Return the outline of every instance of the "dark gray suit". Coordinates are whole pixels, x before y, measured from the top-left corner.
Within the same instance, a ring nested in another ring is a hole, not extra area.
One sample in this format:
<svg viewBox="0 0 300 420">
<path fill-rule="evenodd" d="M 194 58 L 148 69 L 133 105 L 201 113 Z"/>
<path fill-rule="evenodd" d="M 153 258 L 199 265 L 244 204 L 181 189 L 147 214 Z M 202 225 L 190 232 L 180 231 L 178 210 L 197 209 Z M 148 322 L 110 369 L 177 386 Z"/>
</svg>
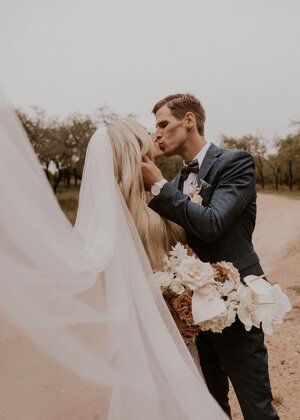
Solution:
<svg viewBox="0 0 300 420">
<path fill-rule="evenodd" d="M 149 204 L 151 208 L 162 216 L 182 226 L 186 231 L 189 245 L 203 262 L 231 261 L 239 271 L 242 278 L 249 274 L 259 275 L 263 273 L 259 263 L 259 259 L 253 248 L 252 239 L 256 216 L 256 199 L 255 166 L 253 158 L 248 152 L 224 149 L 211 144 L 204 159 L 197 176 L 199 182 L 201 178 L 211 185 L 201 193 L 203 201 L 201 206 L 190 201 L 190 198 L 179 190 L 180 173 L 172 182 L 166 183 L 159 195 L 153 198 Z M 232 326 L 225 329 L 222 334 L 207 331 L 199 334 L 197 342 L 201 365 L 209 390 L 229 416 L 230 408 L 228 402 L 228 377 L 230 378 L 240 403 L 245 420 L 279 419 L 271 403 L 272 399 L 268 370 L 267 351 L 264 345 L 264 336 L 261 329 L 253 328 L 250 332 L 246 332 L 242 324 L 237 320 Z"/>
</svg>

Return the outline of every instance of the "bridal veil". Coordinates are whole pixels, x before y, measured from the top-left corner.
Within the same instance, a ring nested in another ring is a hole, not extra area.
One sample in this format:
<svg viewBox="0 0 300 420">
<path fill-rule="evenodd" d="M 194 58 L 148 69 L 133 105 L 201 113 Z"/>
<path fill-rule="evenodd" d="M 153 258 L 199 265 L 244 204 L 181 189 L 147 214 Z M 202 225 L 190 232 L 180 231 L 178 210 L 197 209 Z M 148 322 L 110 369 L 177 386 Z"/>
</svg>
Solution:
<svg viewBox="0 0 300 420">
<path fill-rule="evenodd" d="M 55 361 L 106 392 L 110 403 L 104 418 L 112 420 L 197 420 L 222 419 L 227 417 L 209 393 L 205 384 L 180 336 L 159 292 L 150 281 L 152 272 L 137 232 L 114 177 L 113 158 L 109 137 L 105 128 L 98 129 L 89 143 L 82 180 L 77 220 L 74 229 L 61 210 L 22 127 L 4 94 L 0 91 L 0 310 L 2 315 Z"/>
</svg>

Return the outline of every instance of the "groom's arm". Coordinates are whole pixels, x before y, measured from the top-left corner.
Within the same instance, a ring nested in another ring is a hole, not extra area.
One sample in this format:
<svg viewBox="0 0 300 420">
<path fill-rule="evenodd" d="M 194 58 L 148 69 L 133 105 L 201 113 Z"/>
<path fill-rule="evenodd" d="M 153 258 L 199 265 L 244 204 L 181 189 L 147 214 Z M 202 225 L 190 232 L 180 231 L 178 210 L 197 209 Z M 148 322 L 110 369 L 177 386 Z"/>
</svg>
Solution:
<svg viewBox="0 0 300 420">
<path fill-rule="evenodd" d="M 255 180 L 255 166 L 253 158 L 248 152 L 238 151 L 224 156 L 224 164 L 220 172 L 217 184 L 212 196 L 210 203 L 207 207 L 191 202 L 189 197 L 176 188 L 170 183 L 166 183 L 163 187 L 159 195 L 153 198 L 148 206 L 162 216 L 180 225 L 187 231 L 207 242 L 213 242 L 223 235 L 231 226 L 234 223 L 256 193 Z"/>
</svg>

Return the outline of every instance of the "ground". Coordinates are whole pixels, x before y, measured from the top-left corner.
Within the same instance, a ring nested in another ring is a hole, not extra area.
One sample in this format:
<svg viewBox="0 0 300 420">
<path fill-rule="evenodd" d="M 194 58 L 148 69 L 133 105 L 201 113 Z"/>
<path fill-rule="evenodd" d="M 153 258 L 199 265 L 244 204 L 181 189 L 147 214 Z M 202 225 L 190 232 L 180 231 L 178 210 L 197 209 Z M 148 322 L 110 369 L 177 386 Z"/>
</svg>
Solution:
<svg viewBox="0 0 300 420">
<path fill-rule="evenodd" d="M 266 340 L 269 352 L 270 373 L 275 404 L 283 420 L 300 419 L 300 405 L 299 401 L 300 385 L 299 357 L 300 353 L 300 287 L 298 271 L 300 267 L 300 200 L 268 194 L 260 194 L 258 198 L 258 219 L 255 234 L 255 244 L 265 271 L 272 282 L 280 284 L 282 288 L 289 296 L 294 308 L 281 326 L 277 327 L 273 335 Z M 57 365 L 40 351 L 4 319 L 0 317 L 0 369 L 1 373 L 0 388 L 0 420 L 97 420 L 104 419 L 103 415 L 106 403 L 105 396 L 100 393 L 98 388 L 85 382 Z M 232 393 L 234 420 L 242 419 Z M 68 197 L 69 212 L 73 212 L 73 206 Z"/>
<path fill-rule="evenodd" d="M 286 318 L 283 324 L 277 327 L 273 335 L 266 338 L 266 343 L 269 353 L 269 365 L 274 403 L 282 420 L 300 420 L 300 403 L 299 399 L 300 391 L 300 283 L 299 279 L 300 261 L 300 201 L 269 195 L 259 195 L 259 206 L 258 221 L 255 236 L 256 248 L 261 258 L 263 266 L 267 268 L 269 280 L 273 283 L 278 283 L 288 295 L 292 303 L 293 308 Z M 243 418 L 233 392 L 231 390 L 231 397 L 234 420 L 239 420 Z"/>
</svg>

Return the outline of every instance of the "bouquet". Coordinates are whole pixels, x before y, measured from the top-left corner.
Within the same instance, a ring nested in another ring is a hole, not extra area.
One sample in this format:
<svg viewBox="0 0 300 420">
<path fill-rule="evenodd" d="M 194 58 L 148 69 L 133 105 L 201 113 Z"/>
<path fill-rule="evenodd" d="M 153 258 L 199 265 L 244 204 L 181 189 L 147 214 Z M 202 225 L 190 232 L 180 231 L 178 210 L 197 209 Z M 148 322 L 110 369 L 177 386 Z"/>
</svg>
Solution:
<svg viewBox="0 0 300 420">
<path fill-rule="evenodd" d="M 193 341 L 200 330 L 204 331 L 209 330 L 220 333 L 234 322 L 237 316 L 248 331 L 254 326 L 261 327 L 266 334 L 271 335 L 273 331 L 272 326 L 281 323 L 286 312 L 292 310 L 288 297 L 282 291 L 279 285 L 272 285 L 262 278 L 265 276 L 257 276 L 251 275 L 244 278 L 244 285 L 241 281 L 239 273 L 232 263 L 223 261 L 214 264 L 201 262 L 195 255 L 189 255 L 187 248 L 178 242 L 165 257 L 163 270 L 154 273 L 153 279 L 160 287 L 164 298 L 177 325 L 186 343 Z"/>
</svg>

